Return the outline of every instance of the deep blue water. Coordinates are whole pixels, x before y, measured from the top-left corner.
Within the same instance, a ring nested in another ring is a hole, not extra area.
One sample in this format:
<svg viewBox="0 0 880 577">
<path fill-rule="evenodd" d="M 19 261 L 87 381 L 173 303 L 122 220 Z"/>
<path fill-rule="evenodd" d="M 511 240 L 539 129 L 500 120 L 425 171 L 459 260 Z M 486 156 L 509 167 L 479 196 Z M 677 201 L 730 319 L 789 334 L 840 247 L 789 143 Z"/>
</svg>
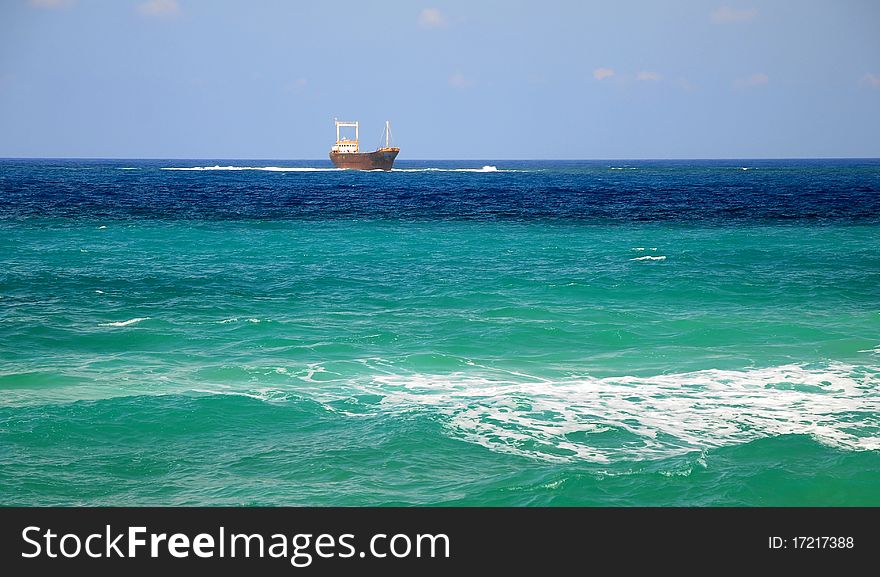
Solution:
<svg viewBox="0 0 880 577">
<path fill-rule="evenodd" d="M 283 172 L 252 170 L 166 171 L 162 167 L 330 167 L 329 162 L 163 160 L 2 160 L 0 214 L 3 219 L 37 217 L 62 218 L 198 219 L 203 220 L 255 219 L 264 220 L 311 219 L 454 220 L 572 220 L 587 223 L 697 222 L 724 225 L 755 223 L 876 223 L 880 215 L 880 160 L 848 160 L 570 161 L 399 161 L 396 168 L 415 172 L 389 175 L 379 172 L 326 171 L 312 172 Z M 462 168 L 478 169 L 486 165 L 500 168 L 494 173 L 457 172 Z"/>
</svg>

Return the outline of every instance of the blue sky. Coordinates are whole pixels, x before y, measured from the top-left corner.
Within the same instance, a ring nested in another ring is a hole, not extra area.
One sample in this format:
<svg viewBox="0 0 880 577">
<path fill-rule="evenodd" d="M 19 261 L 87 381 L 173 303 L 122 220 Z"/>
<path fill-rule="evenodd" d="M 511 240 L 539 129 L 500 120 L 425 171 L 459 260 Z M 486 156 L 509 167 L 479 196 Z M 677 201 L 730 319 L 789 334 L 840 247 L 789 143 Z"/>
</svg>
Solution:
<svg viewBox="0 0 880 577">
<path fill-rule="evenodd" d="M 0 0 L 0 156 L 324 159 L 334 138 L 333 118 L 360 120 L 362 148 L 373 148 L 379 141 L 384 121 L 390 118 L 402 159 L 880 157 L 880 3 L 873 0 L 799 1 L 480 1 L 408 1 Z"/>
</svg>

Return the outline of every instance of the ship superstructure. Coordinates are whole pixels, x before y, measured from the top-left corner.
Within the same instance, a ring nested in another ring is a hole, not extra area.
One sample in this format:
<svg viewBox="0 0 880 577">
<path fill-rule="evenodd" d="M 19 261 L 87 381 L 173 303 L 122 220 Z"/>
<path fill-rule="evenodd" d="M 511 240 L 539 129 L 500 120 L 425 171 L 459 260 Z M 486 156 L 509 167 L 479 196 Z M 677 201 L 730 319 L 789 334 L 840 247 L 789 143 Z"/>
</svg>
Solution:
<svg viewBox="0 0 880 577">
<path fill-rule="evenodd" d="M 367 170 L 391 170 L 394 161 L 400 150 L 399 148 L 391 146 L 391 135 L 390 122 L 386 121 L 384 136 L 385 145 L 372 152 L 363 153 L 359 152 L 359 122 L 340 121 L 336 119 L 336 141 L 329 154 L 330 159 L 337 168 Z M 340 128 L 354 128 L 354 141 L 340 134 Z"/>
</svg>

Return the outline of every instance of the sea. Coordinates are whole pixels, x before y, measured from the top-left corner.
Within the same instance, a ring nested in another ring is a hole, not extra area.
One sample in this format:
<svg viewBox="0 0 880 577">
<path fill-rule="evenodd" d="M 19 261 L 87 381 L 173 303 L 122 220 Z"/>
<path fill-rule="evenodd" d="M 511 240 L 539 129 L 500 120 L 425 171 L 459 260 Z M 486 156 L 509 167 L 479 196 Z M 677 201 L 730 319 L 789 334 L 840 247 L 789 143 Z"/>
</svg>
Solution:
<svg viewBox="0 0 880 577">
<path fill-rule="evenodd" d="M 398 161 L 391 172 L 336 171 L 328 161 L 0 159 L 0 505 L 18 505 L 847 506 L 880 505 L 880 160 L 532 161 Z"/>
</svg>

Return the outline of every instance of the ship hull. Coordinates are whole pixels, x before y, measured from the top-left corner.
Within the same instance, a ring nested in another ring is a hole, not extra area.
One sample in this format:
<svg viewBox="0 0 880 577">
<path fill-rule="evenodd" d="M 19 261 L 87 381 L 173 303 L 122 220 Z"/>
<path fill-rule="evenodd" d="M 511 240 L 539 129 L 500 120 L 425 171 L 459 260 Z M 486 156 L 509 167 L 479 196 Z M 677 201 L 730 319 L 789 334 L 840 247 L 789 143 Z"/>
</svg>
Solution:
<svg viewBox="0 0 880 577">
<path fill-rule="evenodd" d="M 399 152 L 398 148 L 388 148 L 366 153 L 355 153 L 337 152 L 331 151 L 329 154 L 330 159 L 337 168 L 345 169 L 368 170 L 391 170 L 395 159 Z"/>
</svg>

